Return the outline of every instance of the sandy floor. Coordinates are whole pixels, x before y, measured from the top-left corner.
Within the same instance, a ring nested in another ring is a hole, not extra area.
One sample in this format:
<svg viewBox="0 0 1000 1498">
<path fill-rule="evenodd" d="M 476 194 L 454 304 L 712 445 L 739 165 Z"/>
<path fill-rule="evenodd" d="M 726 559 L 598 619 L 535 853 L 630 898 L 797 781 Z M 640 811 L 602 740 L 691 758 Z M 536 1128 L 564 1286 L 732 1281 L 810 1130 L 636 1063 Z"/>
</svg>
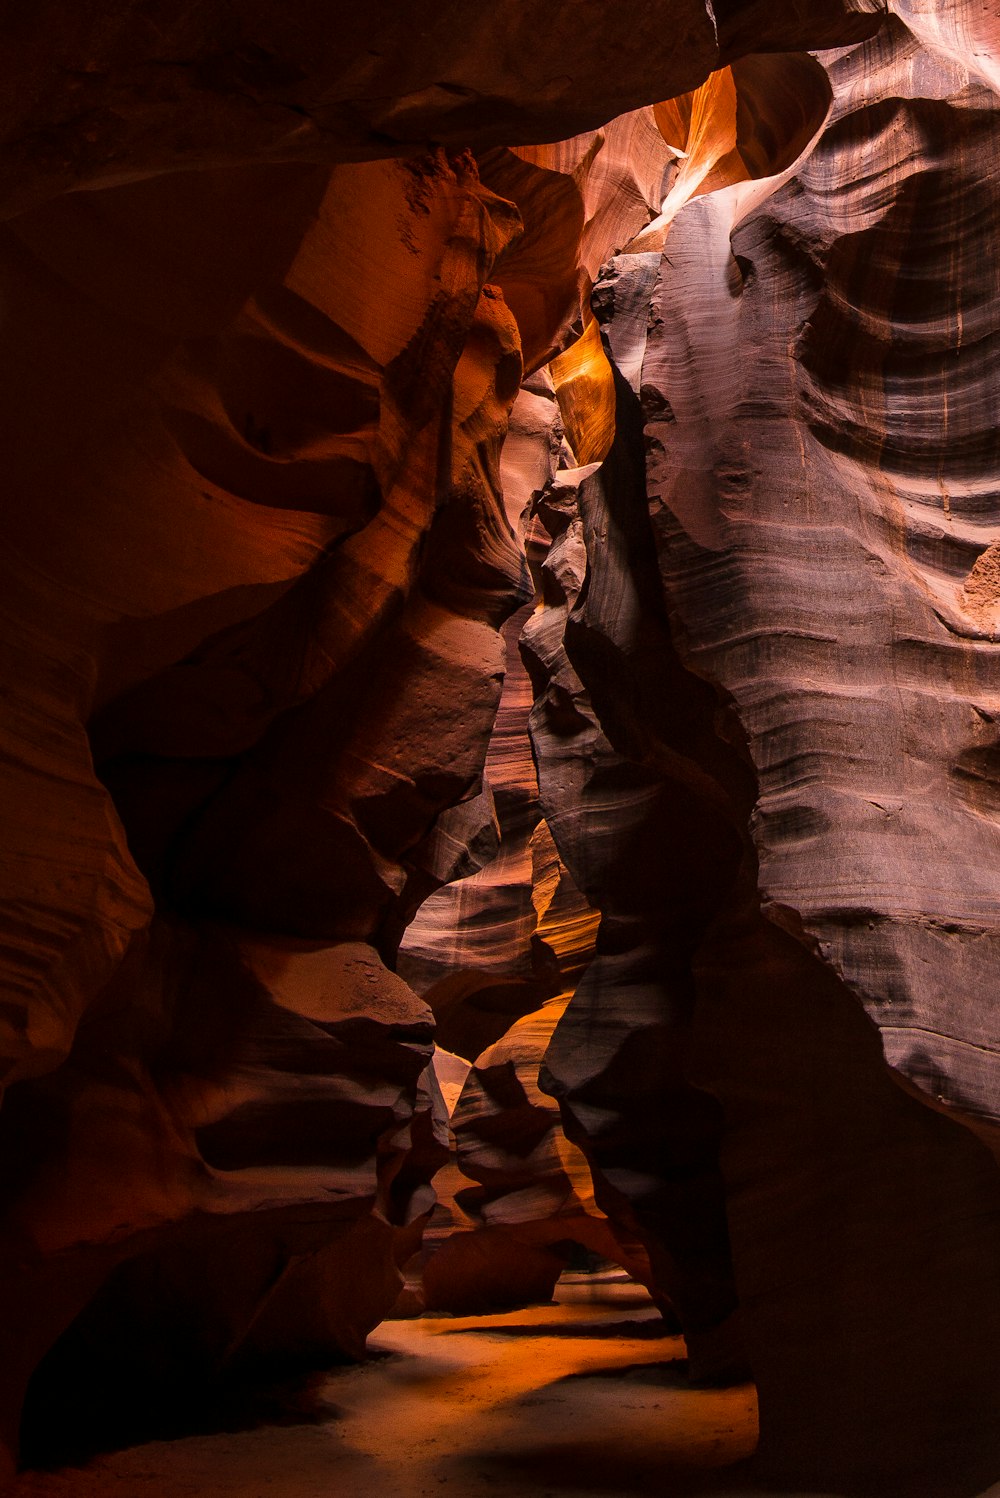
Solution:
<svg viewBox="0 0 1000 1498">
<path fill-rule="evenodd" d="M 24 1474 L 14 1489 L 17 1498 L 324 1498 L 342 1495 L 388 1498 L 629 1498 L 644 1494 L 746 1498 L 760 1493 L 740 1470 L 756 1439 L 754 1389 L 692 1390 L 683 1381 L 683 1342 L 662 1334 L 662 1324 L 641 1291 L 622 1285 L 589 1289 L 560 1286 L 560 1303 L 496 1317 L 385 1322 L 370 1339 L 374 1357 L 367 1365 L 325 1373 L 284 1409 L 280 1423 L 244 1431 L 157 1442 L 94 1458 L 84 1466 Z"/>
</svg>

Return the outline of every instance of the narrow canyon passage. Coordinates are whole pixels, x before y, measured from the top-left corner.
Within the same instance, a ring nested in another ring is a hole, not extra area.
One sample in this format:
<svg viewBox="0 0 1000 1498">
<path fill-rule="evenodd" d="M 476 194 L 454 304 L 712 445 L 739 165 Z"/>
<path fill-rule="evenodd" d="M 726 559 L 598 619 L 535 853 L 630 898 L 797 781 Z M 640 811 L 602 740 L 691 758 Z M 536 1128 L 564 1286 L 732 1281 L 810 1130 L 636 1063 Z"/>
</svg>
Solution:
<svg viewBox="0 0 1000 1498">
<path fill-rule="evenodd" d="M 742 1469 L 756 1439 L 756 1410 L 752 1386 L 695 1389 L 687 1383 L 683 1340 L 668 1331 L 643 1290 L 620 1275 L 564 1275 L 553 1303 L 489 1316 L 384 1322 L 369 1339 L 371 1361 L 360 1367 L 331 1370 L 274 1394 L 275 1408 L 256 1429 L 192 1436 L 120 1450 L 59 1471 L 24 1473 L 12 1491 L 16 1498 L 329 1498 L 333 1495 L 429 1498 L 442 1492 L 456 1498 L 629 1498 L 653 1494 L 762 1495 Z"/>
<path fill-rule="evenodd" d="M 756 1481 L 747 1462 L 757 1439 L 756 1394 L 751 1384 L 696 1388 L 688 1382 L 683 1339 L 669 1331 L 643 1290 L 619 1274 L 563 1275 L 552 1303 L 476 1317 L 434 1317 L 383 1323 L 370 1337 L 370 1361 L 247 1392 L 210 1433 L 183 1435 L 68 1460 L 65 1466 L 25 1472 L 10 1489 L 11 1498 L 368 1498 L 605 1498 L 843 1498 L 839 1489 L 775 1487 Z M 1000 1482 L 977 1497 L 999 1498 Z"/>
<path fill-rule="evenodd" d="M 1000 1492 L 1000 1004 L 1000 6 L 980 0 L 437 0 L 350 7 L 309 0 L 38 0 L 12 20 L 0 123 L 0 1478 L 18 1498 L 500 1494 L 513 1498 L 766 1495 L 969 1498 Z"/>
</svg>

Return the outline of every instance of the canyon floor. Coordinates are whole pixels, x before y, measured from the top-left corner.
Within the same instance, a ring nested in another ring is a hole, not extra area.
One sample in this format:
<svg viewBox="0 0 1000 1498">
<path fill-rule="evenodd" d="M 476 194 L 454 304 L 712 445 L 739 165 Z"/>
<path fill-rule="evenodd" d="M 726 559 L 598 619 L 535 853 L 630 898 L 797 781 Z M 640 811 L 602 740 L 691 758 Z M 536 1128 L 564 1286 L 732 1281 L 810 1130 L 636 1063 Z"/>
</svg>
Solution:
<svg viewBox="0 0 1000 1498">
<path fill-rule="evenodd" d="M 11 1498 L 329 1498 L 371 1494 L 383 1498 L 623 1498 L 652 1495 L 765 1498 L 745 1466 L 756 1440 L 756 1405 L 753 1386 L 695 1390 L 686 1383 L 683 1340 L 665 1333 L 662 1322 L 641 1288 L 620 1282 L 591 1283 L 571 1277 L 559 1286 L 555 1303 L 504 1314 L 465 1318 L 438 1317 L 382 1323 L 370 1340 L 371 1360 L 363 1366 L 335 1369 L 275 1392 L 271 1409 L 245 1412 L 249 1427 L 129 1446 L 49 1471 L 24 1471 Z M 1000 1484 L 982 1497 L 1000 1498 Z"/>
</svg>

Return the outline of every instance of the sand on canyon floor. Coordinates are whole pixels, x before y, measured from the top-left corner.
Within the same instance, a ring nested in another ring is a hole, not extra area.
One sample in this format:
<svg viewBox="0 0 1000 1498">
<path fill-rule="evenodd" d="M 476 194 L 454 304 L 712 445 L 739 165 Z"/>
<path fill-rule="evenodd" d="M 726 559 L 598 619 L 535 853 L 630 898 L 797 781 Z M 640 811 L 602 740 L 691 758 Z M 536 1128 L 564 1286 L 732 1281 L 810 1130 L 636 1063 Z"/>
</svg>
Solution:
<svg viewBox="0 0 1000 1498">
<path fill-rule="evenodd" d="M 269 1422 L 250 1429 L 189 1436 L 134 1446 L 53 1471 L 25 1471 L 14 1486 L 14 1498 L 363 1498 L 631 1498 L 646 1495 L 764 1498 L 744 1467 L 756 1440 L 756 1401 L 752 1385 L 716 1389 L 692 1388 L 684 1379 L 684 1341 L 668 1333 L 644 1291 L 632 1284 L 576 1282 L 560 1284 L 556 1303 L 497 1315 L 463 1318 L 441 1317 L 383 1323 L 370 1338 L 371 1360 L 362 1366 L 334 1369 L 297 1386 Z"/>
</svg>

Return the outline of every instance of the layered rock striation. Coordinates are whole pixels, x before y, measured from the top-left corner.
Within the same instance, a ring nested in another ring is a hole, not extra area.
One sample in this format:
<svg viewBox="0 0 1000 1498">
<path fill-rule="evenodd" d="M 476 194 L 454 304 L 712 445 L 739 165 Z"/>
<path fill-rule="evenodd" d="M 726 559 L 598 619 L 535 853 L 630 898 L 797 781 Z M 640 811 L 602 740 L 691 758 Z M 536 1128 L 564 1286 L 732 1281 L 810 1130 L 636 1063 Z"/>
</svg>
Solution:
<svg viewBox="0 0 1000 1498">
<path fill-rule="evenodd" d="M 91 1386 L 196 1387 L 260 1353 L 357 1353 L 398 1292 L 397 1258 L 406 1258 L 433 1199 L 426 1184 L 446 1153 L 430 1065 L 433 1015 L 386 966 L 413 905 L 453 871 L 485 822 L 480 770 L 503 676 L 497 626 L 517 600 L 524 572 L 498 497 L 496 458 L 521 369 L 516 327 L 485 274 L 517 226 L 513 209 L 483 189 L 471 161 L 437 152 L 416 163 L 187 174 L 52 201 L 5 228 L 8 357 L 20 376 L 3 413 L 13 495 L 8 510 L 7 838 L 3 929 L 9 984 L 3 1015 L 6 1087 L 0 1153 L 6 1186 L 7 1418 L 15 1426 L 25 1379 L 51 1342 L 89 1302 L 86 1320 L 48 1363 L 40 1387 L 66 1398 L 85 1361 Z M 393 228 L 377 261 L 366 250 L 386 221 Z"/>
<path fill-rule="evenodd" d="M 792 1479 L 820 1484 L 874 1475 L 909 1492 L 995 1477 L 997 1249 L 996 1111 L 988 994 L 995 934 L 988 754 L 993 641 L 990 580 L 996 450 L 988 402 L 997 297 L 979 236 L 992 221 L 995 110 L 987 23 L 950 7 L 899 12 L 872 43 L 829 57 L 786 147 L 757 111 L 716 90 L 734 130 L 701 121 L 718 165 L 605 269 L 593 298 L 620 379 L 616 443 L 630 452 L 633 476 L 623 495 L 616 451 L 579 492 L 586 558 L 571 600 L 525 634 L 543 685 L 533 729 L 546 814 L 570 870 L 604 913 L 597 957 L 549 1047 L 547 1085 L 562 1098 L 569 1130 L 659 1243 L 685 1286 L 673 1238 L 710 1209 L 652 1215 L 658 1172 L 631 1170 L 650 1128 L 629 1115 L 635 1097 L 617 1083 L 638 1011 L 619 952 L 652 926 L 659 942 L 642 976 L 662 1026 L 668 977 L 684 997 L 665 1051 L 705 1115 L 712 1104 L 741 1341 L 760 1391 L 761 1460 Z M 581 764 L 604 755 L 666 809 L 655 853 L 585 834 Z M 577 750 L 567 747 L 567 698 L 576 714 Z M 939 1354 L 931 1370 L 921 1356 L 929 1330 Z M 637 861 L 657 877 L 630 891 Z M 790 59 L 803 85 L 816 64 Z M 659 1122 L 669 1086 L 655 1085 Z M 845 1451 L 840 1431 L 865 1432 Z"/>
<path fill-rule="evenodd" d="M 284 1358 L 358 1356 L 418 1246 L 450 1137 L 432 1035 L 460 1059 L 442 1067 L 468 1212 L 454 1243 L 503 1243 L 495 1258 L 435 1270 L 474 1297 L 499 1264 L 550 1285 L 565 1240 L 624 1257 L 681 1316 L 696 1371 L 722 1377 L 748 1362 L 760 1394 L 762 1460 L 791 1483 L 867 1482 L 926 1493 L 995 1479 L 1000 1295 L 993 974 L 998 603 L 993 385 L 999 298 L 992 255 L 1000 33 L 972 0 L 794 3 L 625 3 L 614 16 L 622 55 L 607 67 L 606 6 L 426 7 L 337 18 L 313 5 L 61 7 L 51 0 L 12 23 L 0 136 L 0 270 L 8 376 L 0 421 L 7 476 L 0 613 L 4 658 L 0 1175 L 3 1179 L 0 1434 L 11 1461 L 27 1386 L 29 1432 L 85 1382 L 96 1408 L 138 1390 L 135 1413 Z"/>
</svg>

